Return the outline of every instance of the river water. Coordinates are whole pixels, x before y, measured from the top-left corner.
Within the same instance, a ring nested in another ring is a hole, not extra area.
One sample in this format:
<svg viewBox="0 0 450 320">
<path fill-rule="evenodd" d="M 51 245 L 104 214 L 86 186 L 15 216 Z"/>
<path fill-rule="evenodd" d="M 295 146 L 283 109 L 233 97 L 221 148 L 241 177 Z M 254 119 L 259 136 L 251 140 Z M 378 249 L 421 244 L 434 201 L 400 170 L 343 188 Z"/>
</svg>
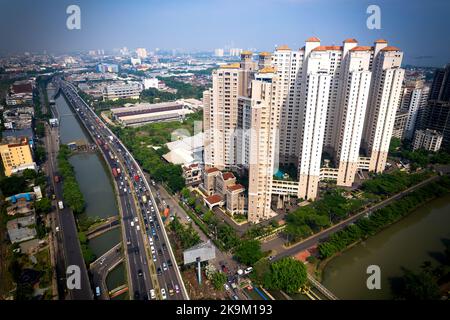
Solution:
<svg viewBox="0 0 450 320">
<path fill-rule="evenodd" d="M 71 157 L 69 161 L 73 165 L 79 185 L 85 199 L 86 205 L 84 215 L 91 218 L 106 218 L 112 216 L 118 215 L 118 210 L 112 185 L 109 176 L 107 172 L 108 168 L 97 153 L 85 153 L 83 154 L 76 154 Z M 78 140 L 90 141 L 90 137 L 79 122 L 66 101 L 62 95 L 59 95 L 55 101 L 55 104 L 59 114 L 60 128 L 60 141 L 64 144 Z M 116 228 L 90 240 L 89 245 L 97 257 L 100 256 L 121 241 L 121 235 L 120 228 Z M 125 274 L 123 264 L 121 264 L 108 275 L 107 281 L 109 289 L 113 289 L 118 286 L 125 283 Z M 49 97 L 53 94 L 52 90 L 48 90 Z"/>
<path fill-rule="evenodd" d="M 405 218 L 365 241 L 357 245 L 331 260 L 324 270 L 322 283 L 340 299 L 393 299 L 389 278 L 401 276 L 401 266 L 414 270 L 418 270 L 424 261 L 429 261 L 436 265 L 435 255 L 444 252 L 443 239 L 450 239 L 450 194 L 441 198 L 436 199 L 417 209 Z M 378 265 L 381 270 L 381 290 L 368 290 L 365 282 L 369 276 L 366 272 L 368 265 Z"/>
</svg>

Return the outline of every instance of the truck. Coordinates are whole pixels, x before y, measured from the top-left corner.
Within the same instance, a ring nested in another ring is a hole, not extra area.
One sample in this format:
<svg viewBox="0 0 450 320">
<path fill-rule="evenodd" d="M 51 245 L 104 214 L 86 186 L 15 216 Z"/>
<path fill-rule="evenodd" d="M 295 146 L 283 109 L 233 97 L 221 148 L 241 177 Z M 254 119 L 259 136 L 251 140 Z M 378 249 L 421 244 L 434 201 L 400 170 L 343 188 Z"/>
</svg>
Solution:
<svg viewBox="0 0 450 320">
<path fill-rule="evenodd" d="M 58 201 L 58 208 L 60 209 L 64 209 L 64 206 L 62 201 Z"/>
<path fill-rule="evenodd" d="M 55 175 L 54 177 L 54 181 L 55 183 L 59 183 L 60 179 L 58 175 Z"/>
<path fill-rule="evenodd" d="M 118 176 L 118 173 L 116 168 L 112 168 L 112 173 L 115 178 L 119 177 Z"/>
<path fill-rule="evenodd" d="M 147 199 L 146 195 L 143 195 L 142 198 L 143 203 L 146 204 L 147 203 Z"/>
</svg>

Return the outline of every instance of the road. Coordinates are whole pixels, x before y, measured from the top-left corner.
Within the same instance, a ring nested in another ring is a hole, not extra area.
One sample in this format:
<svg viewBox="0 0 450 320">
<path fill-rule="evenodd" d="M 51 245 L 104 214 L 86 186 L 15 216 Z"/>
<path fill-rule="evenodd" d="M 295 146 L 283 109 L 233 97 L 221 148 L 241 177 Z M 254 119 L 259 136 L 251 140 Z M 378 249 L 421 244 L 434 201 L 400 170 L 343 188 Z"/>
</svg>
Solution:
<svg viewBox="0 0 450 320">
<path fill-rule="evenodd" d="M 72 211 L 67 206 L 60 210 L 56 204 L 56 208 L 52 218 L 52 231 L 56 240 L 55 253 L 56 251 L 56 268 L 59 292 L 60 297 L 65 297 L 65 288 L 68 294 L 68 298 L 75 300 L 89 300 L 93 299 L 93 294 L 89 280 L 87 270 L 80 246 L 75 219 Z M 51 179 L 51 184 L 56 198 L 56 202 L 63 199 L 62 183 L 55 183 L 53 177 L 58 174 L 57 171 L 56 157 L 59 149 L 59 132 L 58 128 L 51 128 L 46 124 L 47 133 L 45 138 L 48 158 L 46 164 L 47 172 Z M 69 265 L 75 265 L 79 267 L 81 272 L 81 287 L 80 289 L 67 289 L 66 280 L 66 270 Z"/>
<path fill-rule="evenodd" d="M 263 250 L 274 250 L 277 252 L 273 260 L 275 261 L 287 256 L 292 256 L 313 246 L 328 238 L 332 234 L 340 230 L 353 223 L 365 215 L 369 215 L 377 210 L 382 208 L 399 199 L 411 192 L 439 178 L 439 176 L 433 176 L 393 196 L 378 203 L 371 207 L 364 210 L 359 213 L 352 216 L 343 221 L 312 236 L 296 244 L 289 248 L 282 246 L 278 238 L 263 244 L 262 247 Z M 276 247 L 273 245 L 276 244 Z"/>
<path fill-rule="evenodd" d="M 73 86 L 67 82 L 57 81 L 65 95 L 76 111 L 79 118 L 98 145 L 110 169 L 115 173 L 114 184 L 118 197 L 122 221 L 122 232 L 126 246 L 125 250 L 129 279 L 130 291 L 134 293 L 133 299 L 149 299 L 150 290 L 155 289 L 157 297 L 171 299 L 188 299 L 179 270 L 173 261 L 175 261 L 171 247 L 167 237 L 159 210 L 154 201 L 153 195 L 141 169 L 135 160 L 119 139 L 114 135 L 91 109 L 79 96 Z"/>
<path fill-rule="evenodd" d="M 90 270 L 92 274 L 92 280 L 96 291 L 96 295 L 98 299 L 106 300 L 110 299 L 109 295 L 109 291 L 106 284 L 106 280 L 108 273 L 116 267 L 119 263 L 123 261 L 122 247 L 122 243 L 120 241 L 118 244 L 109 250 L 104 254 L 96 260 L 90 264 Z"/>
</svg>

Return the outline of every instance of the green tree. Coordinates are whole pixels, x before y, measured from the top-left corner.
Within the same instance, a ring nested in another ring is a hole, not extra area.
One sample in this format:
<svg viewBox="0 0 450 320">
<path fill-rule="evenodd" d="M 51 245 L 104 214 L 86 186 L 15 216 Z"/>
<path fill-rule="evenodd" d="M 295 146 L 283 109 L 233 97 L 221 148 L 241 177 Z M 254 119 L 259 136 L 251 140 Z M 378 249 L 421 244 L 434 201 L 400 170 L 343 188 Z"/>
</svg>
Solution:
<svg viewBox="0 0 450 320">
<path fill-rule="evenodd" d="M 215 272 L 212 277 L 212 283 L 215 289 L 218 290 L 223 290 L 224 288 L 224 284 L 226 283 L 227 279 L 226 275 L 223 272 L 219 271 L 217 272 Z"/>
<path fill-rule="evenodd" d="M 414 272 L 408 269 L 402 268 L 403 274 L 399 280 L 398 287 L 393 287 L 394 291 L 394 295 L 396 299 L 413 300 L 435 300 L 439 299 L 440 295 L 439 291 L 439 287 L 435 278 L 432 273 L 428 270 L 422 270 L 418 272 Z"/>
<path fill-rule="evenodd" d="M 46 214 L 50 212 L 52 208 L 52 205 L 51 200 L 45 197 L 35 202 L 35 208 L 37 213 L 42 214 Z"/>
<path fill-rule="evenodd" d="M 181 191 L 181 193 L 182 197 L 186 199 L 190 196 L 190 192 L 188 188 L 184 187 Z"/>
<path fill-rule="evenodd" d="M 267 288 L 272 289 L 278 290 L 282 290 L 290 294 L 297 293 L 302 286 L 306 283 L 307 279 L 307 273 L 305 265 L 301 262 L 291 257 L 287 257 L 273 263 L 271 266 L 271 270 L 270 283 L 267 284 Z"/>
<path fill-rule="evenodd" d="M 244 240 L 235 250 L 234 254 L 237 260 L 243 264 L 252 266 L 259 260 L 264 256 L 261 250 L 261 246 L 258 240 Z"/>
</svg>

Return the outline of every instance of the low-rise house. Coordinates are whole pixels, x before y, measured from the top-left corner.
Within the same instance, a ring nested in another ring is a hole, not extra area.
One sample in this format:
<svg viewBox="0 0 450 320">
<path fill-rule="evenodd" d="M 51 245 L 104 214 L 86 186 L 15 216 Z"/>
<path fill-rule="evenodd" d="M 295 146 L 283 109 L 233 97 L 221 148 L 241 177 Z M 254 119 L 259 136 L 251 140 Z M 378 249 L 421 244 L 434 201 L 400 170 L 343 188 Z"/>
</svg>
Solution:
<svg viewBox="0 0 450 320">
<path fill-rule="evenodd" d="M 198 163 L 192 163 L 194 164 L 186 165 L 182 166 L 183 173 L 183 177 L 185 180 L 186 185 L 192 186 L 196 186 L 200 184 L 202 180 L 202 170 Z"/>
<path fill-rule="evenodd" d="M 17 243 L 32 239 L 36 237 L 37 233 L 35 229 L 35 225 L 36 221 L 34 213 L 27 216 L 19 218 L 14 219 L 7 222 L 7 229 L 9 238 L 12 243 Z"/>
<path fill-rule="evenodd" d="M 234 184 L 230 186 L 227 186 L 226 195 L 226 209 L 231 215 L 238 214 L 244 214 L 246 210 L 246 199 L 244 191 L 245 191 L 245 187 L 240 184 Z"/>
</svg>

